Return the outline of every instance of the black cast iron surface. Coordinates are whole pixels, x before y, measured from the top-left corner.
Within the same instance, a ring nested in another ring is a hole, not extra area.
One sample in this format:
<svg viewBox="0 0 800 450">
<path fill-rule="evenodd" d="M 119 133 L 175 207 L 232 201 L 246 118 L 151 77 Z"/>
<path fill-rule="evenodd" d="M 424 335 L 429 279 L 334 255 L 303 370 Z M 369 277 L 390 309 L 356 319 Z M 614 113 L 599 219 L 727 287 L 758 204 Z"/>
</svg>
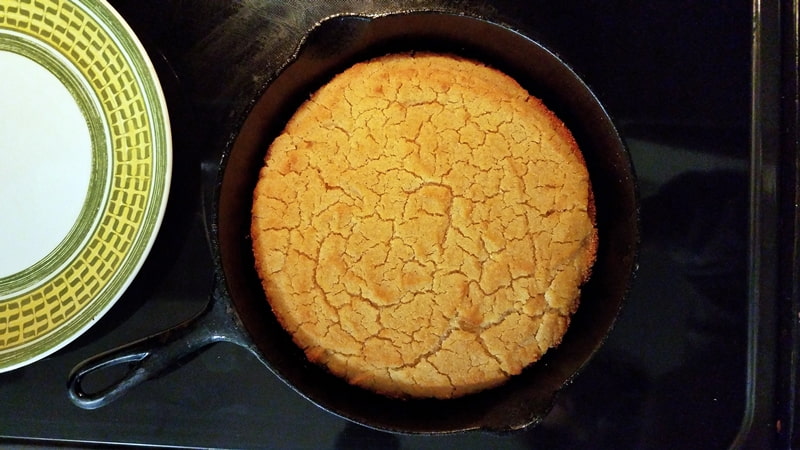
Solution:
<svg viewBox="0 0 800 450">
<path fill-rule="evenodd" d="M 527 2 L 409 1 L 379 2 L 112 0 L 147 46 L 166 90 L 175 136 L 175 173 L 166 219 L 150 257 L 128 292 L 94 328 L 56 355 L 0 377 L 0 435 L 10 444 L 54 442 L 103 442 L 204 447 L 421 448 L 727 448 L 741 431 L 758 436 L 762 443 L 788 442 L 777 431 L 773 414 L 760 414 L 754 427 L 741 426 L 748 416 L 748 328 L 751 269 L 749 265 L 751 126 L 751 50 L 753 5 L 745 1 L 724 2 L 615 1 Z M 300 36 L 316 21 L 340 12 L 378 13 L 413 7 L 433 7 L 485 16 L 511 24 L 559 54 L 586 80 L 607 107 L 629 148 L 639 176 L 642 201 L 642 246 L 637 281 L 615 328 L 602 350 L 557 400 L 553 410 L 538 427 L 507 435 L 478 433 L 438 437 L 390 435 L 361 428 L 318 409 L 285 386 L 245 350 L 221 343 L 174 372 L 142 386 L 107 408 L 84 412 L 70 403 L 65 390 L 66 375 L 77 362 L 105 350 L 174 325 L 201 310 L 211 292 L 213 268 L 204 229 L 201 179 L 216 172 L 220 148 L 232 137 L 233 126 L 258 89 L 293 51 Z M 232 75 L 258 66 L 251 78 Z M 273 47 L 271 54 L 252 49 Z"/>
</svg>

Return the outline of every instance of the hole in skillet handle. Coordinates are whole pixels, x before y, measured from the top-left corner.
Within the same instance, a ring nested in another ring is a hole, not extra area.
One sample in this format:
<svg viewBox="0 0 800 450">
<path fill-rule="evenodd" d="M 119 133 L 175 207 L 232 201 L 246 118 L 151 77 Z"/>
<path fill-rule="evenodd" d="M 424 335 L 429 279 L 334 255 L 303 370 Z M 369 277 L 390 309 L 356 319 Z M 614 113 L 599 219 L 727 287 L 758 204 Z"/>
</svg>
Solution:
<svg viewBox="0 0 800 450">
<path fill-rule="evenodd" d="M 312 29 L 295 57 L 262 93 L 247 116 L 227 158 L 220 190 L 219 251 L 232 300 L 264 364 L 298 393 L 329 412 L 370 428 L 399 433 L 438 434 L 472 430 L 503 432 L 521 429 L 540 422 L 551 409 L 557 392 L 574 377 L 598 349 L 612 327 L 632 281 L 638 246 L 638 195 L 630 157 L 605 110 L 584 82 L 559 58 L 539 44 L 513 30 L 480 18 L 437 12 L 407 12 L 371 18 L 356 16 L 340 16 L 328 19 Z M 581 304 L 561 345 L 500 387 L 452 400 L 415 399 L 405 400 L 391 399 L 350 385 L 307 361 L 272 314 L 254 269 L 249 230 L 252 193 L 266 149 L 301 102 L 335 74 L 359 61 L 389 53 L 414 50 L 451 53 L 481 61 L 512 76 L 556 113 L 572 131 L 586 159 L 595 195 L 600 246 L 592 278 L 583 288 Z"/>
<path fill-rule="evenodd" d="M 132 388 L 150 377 L 146 370 L 136 365 L 149 356 L 147 352 L 134 353 L 118 355 L 100 355 L 85 367 L 71 371 L 68 382 L 68 392 L 71 400 L 75 405 L 88 410 L 96 409 L 107 405 L 120 397 Z M 115 369 L 124 365 L 126 371 L 121 374 Z M 88 392 L 84 386 L 90 386 Z M 106 387 L 93 388 L 97 385 Z M 103 377 L 102 381 L 97 379 Z"/>
</svg>

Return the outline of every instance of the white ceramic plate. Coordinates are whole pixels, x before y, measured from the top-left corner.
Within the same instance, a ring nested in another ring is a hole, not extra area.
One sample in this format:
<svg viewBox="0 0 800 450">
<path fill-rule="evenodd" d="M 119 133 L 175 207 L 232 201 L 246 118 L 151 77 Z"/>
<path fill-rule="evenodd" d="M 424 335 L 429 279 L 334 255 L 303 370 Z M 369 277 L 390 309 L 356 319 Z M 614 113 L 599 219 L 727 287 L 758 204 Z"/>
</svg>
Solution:
<svg viewBox="0 0 800 450">
<path fill-rule="evenodd" d="M 165 210 L 171 172 L 171 138 L 166 104 L 155 71 L 144 49 L 122 18 L 103 0 L 0 0 L 0 373 L 41 359 L 74 340 L 110 309 L 136 275 L 152 245 Z"/>
</svg>

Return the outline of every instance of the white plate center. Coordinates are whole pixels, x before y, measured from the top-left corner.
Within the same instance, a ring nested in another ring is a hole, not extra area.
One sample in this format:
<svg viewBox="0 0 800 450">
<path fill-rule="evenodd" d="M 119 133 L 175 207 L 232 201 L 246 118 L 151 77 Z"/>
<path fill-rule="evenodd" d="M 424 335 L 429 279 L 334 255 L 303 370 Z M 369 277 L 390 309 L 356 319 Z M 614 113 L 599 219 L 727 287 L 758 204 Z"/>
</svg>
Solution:
<svg viewBox="0 0 800 450">
<path fill-rule="evenodd" d="M 91 171 L 92 150 L 89 128 L 78 104 L 69 91 L 50 71 L 31 59 L 9 51 L 0 51 L 0 149 L 0 278 L 22 271 L 46 257 L 64 240 L 77 220 L 88 193 Z"/>
</svg>

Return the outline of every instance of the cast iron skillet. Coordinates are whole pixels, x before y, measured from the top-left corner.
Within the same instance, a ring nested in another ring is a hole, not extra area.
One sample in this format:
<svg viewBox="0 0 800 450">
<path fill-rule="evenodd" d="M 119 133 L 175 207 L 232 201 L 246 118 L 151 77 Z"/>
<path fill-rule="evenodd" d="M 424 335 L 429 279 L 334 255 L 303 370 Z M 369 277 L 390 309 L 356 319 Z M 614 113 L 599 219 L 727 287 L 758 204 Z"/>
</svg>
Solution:
<svg viewBox="0 0 800 450">
<path fill-rule="evenodd" d="M 89 410 L 108 404 L 139 383 L 172 368 L 212 342 L 229 341 L 245 347 L 298 393 L 330 412 L 372 428 L 404 433 L 443 433 L 476 429 L 504 431 L 522 428 L 540 421 L 551 408 L 555 395 L 584 366 L 609 333 L 632 281 L 639 239 L 637 190 L 631 160 L 607 113 L 592 92 L 562 60 L 532 40 L 512 30 L 479 18 L 432 12 L 407 12 L 378 17 L 339 16 L 327 19 L 311 30 L 293 59 L 254 102 L 222 160 L 213 206 L 207 215 L 217 270 L 217 284 L 206 309 L 193 319 L 164 332 L 92 358 L 78 365 L 69 376 L 69 393 L 74 403 Z M 600 243 L 592 277 L 583 288 L 581 304 L 561 345 L 501 387 L 453 400 L 392 400 L 352 386 L 309 362 L 277 322 L 268 305 L 254 269 L 249 230 L 252 193 L 266 148 L 301 102 L 334 75 L 355 62 L 394 51 L 410 50 L 444 51 L 480 60 L 509 74 L 556 112 L 573 132 L 584 154 L 594 189 Z M 119 364 L 128 368 L 125 376 L 97 393 L 84 391 L 83 376 Z"/>
</svg>

